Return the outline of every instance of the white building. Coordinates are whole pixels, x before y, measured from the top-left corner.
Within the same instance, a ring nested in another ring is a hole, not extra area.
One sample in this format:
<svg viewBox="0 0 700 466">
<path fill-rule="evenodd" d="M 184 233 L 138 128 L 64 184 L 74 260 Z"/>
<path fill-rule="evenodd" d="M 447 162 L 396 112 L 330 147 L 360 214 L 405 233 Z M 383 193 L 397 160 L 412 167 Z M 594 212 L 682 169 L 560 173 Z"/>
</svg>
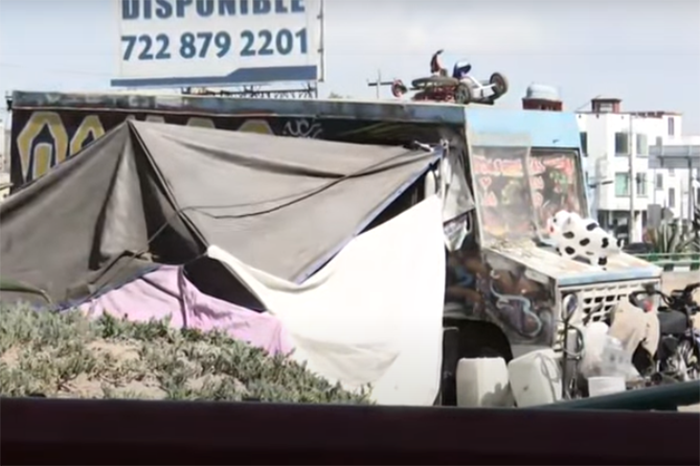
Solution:
<svg viewBox="0 0 700 466">
<path fill-rule="evenodd" d="M 696 202 L 700 202 L 700 187 L 696 181 L 689 186 L 689 170 L 648 169 L 649 145 L 667 145 L 700 144 L 700 136 L 682 136 L 682 114 L 661 111 L 645 112 L 622 112 L 620 105 L 622 100 L 613 98 L 596 98 L 591 101 L 591 111 L 577 112 L 577 118 L 581 134 L 581 144 L 586 160 L 588 184 L 594 186 L 593 204 L 592 208 L 598 212 L 598 219 L 602 226 L 610 229 L 627 225 L 630 214 L 630 150 L 633 154 L 636 174 L 635 222 L 633 226 L 631 241 L 640 241 L 646 223 L 648 206 L 656 204 L 668 208 L 677 219 L 689 219 L 689 193 L 695 197 Z"/>
<path fill-rule="evenodd" d="M 5 157 L 9 157 L 10 155 L 8 151 L 6 146 L 10 139 L 5 137 L 5 122 L 0 118 L 0 171 L 2 171 L 1 167 L 5 165 Z"/>
</svg>

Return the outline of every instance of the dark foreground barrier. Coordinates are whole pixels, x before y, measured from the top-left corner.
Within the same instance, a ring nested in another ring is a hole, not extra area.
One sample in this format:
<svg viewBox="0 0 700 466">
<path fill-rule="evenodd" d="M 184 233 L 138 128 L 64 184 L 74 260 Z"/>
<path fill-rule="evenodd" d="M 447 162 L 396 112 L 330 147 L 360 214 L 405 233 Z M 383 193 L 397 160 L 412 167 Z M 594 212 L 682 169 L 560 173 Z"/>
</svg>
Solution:
<svg viewBox="0 0 700 466">
<path fill-rule="evenodd" d="M 82 465 L 121 464 L 420 464 L 517 464 L 700 465 L 700 418 L 695 414 L 610 411 L 426 408 L 336 406 L 322 405 L 286 405 L 255 403 L 171 402 L 28 399 L 0 399 L 0 461 L 3 465 L 22 464 Z"/>
<path fill-rule="evenodd" d="M 676 411 L 678 407 L 700 404 L 700 381 L 688 381 L 690 382 L 676 383 L 655 387 L 627 391 L 609 395 L 562 402 L 541 406 L 541 409 L 560 409 L 613 410 L 639 410 Z M 698 441 L 700 449 L 700 438 Z"/>
</svg>

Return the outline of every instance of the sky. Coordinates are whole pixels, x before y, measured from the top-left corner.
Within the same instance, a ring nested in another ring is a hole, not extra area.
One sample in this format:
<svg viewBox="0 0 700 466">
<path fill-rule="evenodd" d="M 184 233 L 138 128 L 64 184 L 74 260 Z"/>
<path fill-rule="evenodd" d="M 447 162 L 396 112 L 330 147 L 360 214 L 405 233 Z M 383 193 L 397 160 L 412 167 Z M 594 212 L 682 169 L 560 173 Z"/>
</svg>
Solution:
<svg viewBox="0 0 700 466">
<path fill-rule="evenodd" d="M 455 60 L 467 59 L 473 66 L 472 74 L 485 79 L 495 70 L 507 76 L 511 90 L 496 105 L 511 108 L 518 107 L 528 85 L 534 82 L 558 86 L 567 110 L 585 110 L 591 98 L 602 95 L 622 99 L 623 110 L 664 110 L 684 113 L 684 133 L 700 135 L 700 0 L 326 0 L 325 42 L 326 58 L 326 81 L 319 87 L 322 98 L 333 92 L 362 99 L 373 98 L 376 91 L 367 86 L 368 79 L 375 79 L 380 69 L 384 79 L 400 78 L 407 82 L 427 74 L 431 53 L 440 48 L 445 49 L 444 62 L 449 69 Z M 117 76 L 117 22 L 114 0 L 0 0 L 0 90 L 88 91 L 109 90 L 109 79 Z"/>
</svg>

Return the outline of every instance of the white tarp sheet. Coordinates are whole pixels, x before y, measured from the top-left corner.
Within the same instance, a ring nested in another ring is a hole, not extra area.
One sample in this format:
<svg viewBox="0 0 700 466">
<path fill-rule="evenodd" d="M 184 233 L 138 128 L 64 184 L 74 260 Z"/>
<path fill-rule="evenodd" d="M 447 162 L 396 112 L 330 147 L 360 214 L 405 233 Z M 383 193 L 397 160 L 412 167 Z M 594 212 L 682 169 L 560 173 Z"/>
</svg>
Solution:
<svg viewBox="0 0 700 466">
<path fill-rule="evenodd" d="M 445 276 L 445 256 L 442 220 L 442 203 L 436 195 L 431 197 L 386 223 L 355 238 L 326 266 L 302 284 L 295 284 L 249 267 L 218 247 L 210 246 L 208 255 L 227 264 L 289 331 L 296 347 L 293 358 L 299 361 L 306 361 L 310 369 L 332 381 L 339 381 L 349 390 L 368 384 L 373 385 L 372 398 L 379 404 L 404 405 L 431 405 L 439 390 L 442 350 L 442 324 Z"/>
</svg>

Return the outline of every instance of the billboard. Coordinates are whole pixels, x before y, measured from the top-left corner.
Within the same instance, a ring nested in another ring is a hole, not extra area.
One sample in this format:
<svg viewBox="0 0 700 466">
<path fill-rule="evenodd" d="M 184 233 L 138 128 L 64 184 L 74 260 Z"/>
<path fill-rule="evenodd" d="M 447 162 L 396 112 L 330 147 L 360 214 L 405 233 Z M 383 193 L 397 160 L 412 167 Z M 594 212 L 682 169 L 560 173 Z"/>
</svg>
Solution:
<svg viewBox="0 0 700 466">
<path fill-rule="evenodd" d="M 277 82 L 314 81 L 319 79 L 322 49 L 322 0 L 116 0 L 118 7 L 118 78 L 111 81 L 112 86 L 133 87 L 150 87 L 225 86 Z"/>
</svg>

